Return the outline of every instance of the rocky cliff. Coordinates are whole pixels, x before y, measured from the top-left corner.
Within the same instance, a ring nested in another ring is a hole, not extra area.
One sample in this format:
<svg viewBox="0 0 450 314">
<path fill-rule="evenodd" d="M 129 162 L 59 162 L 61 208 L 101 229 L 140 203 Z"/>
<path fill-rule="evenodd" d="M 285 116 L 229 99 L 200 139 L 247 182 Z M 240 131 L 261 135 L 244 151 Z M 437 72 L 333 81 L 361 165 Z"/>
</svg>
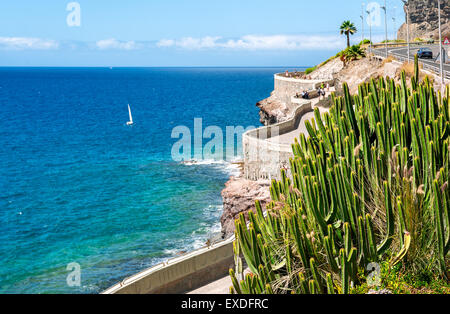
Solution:
<svg viewBox="0 0 450 314">
<path fill-rule="evenodd" d="M 438 0 L 409 0 L 410 35 L 410 39 L 414 40 L 415 38 L 430 39 L 428 38 L 439 39 L 438 26 Z M 441 0 L 441 14 L 442 32 L 444 37 L 450 37 L 450 0 Z M 407 29 L 406 24 L 403 24 L 398 31 L 398 39 L 402 39 L 406 40 L 407 34 Z M 406 17 L 406 6 L 405 9 L 404 7 Z"/>
<path fill-rule="evenodd" d="M 222 237 L 227 238 L 233 235 L 235 227 L 234 226 L 234 221 L 238 218 L 240 213 L 243 213 L 247 219 L 249 210 L 255 210 L 255 200 L 259 200 L 264 209 L 266 204 L 270 201 L 270 182 L 262 180 L 260 181 L 252 181 L 241 178 L 236 178 L 232 177 L 226 184 L 225 188 L 222 192 L 223 204 L 223 213 L 221 218 L 222 232 Z"/>
<path fill-rule="evenodd" d="M 259 116 L 260 114 L 260 123 L 266 126 L 278 123 L 286 120 L 289 115 L 289 111 L 285 103 L 281 102 L 276 96 L 272 95 L 268 98 L 260 101 L 255 105 L 260 109 Z"/>
</svg>

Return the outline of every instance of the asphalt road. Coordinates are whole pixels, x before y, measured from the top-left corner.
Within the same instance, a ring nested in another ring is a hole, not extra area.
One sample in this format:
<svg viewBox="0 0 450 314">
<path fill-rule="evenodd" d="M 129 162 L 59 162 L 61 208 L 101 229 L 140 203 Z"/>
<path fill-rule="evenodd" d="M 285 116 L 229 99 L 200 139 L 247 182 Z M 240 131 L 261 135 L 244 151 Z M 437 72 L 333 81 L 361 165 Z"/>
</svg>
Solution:
<svg viewBox="0 0 450 314">
<path fill-rule="evenodd" d="M 439 62 L 436 62 L 435 58 L 439 59 L 439 45 L 426 45 L 422 46 L 411 46 L 410 51 L 410 56 L 413 61 L 414 56 L 420 48 L 430 48 L 433 52 L 433 59 L 420 59 L 420 61 L 426 64 L 434 66 L 439 68 Z M 388 51 L 390 54 L 403 56 L 403 57 L 407 58 L 408 53 L 407 52 L 407 47 L 396 48 L 392 48 L 388 47 Z M 444 70 L 450 72 L 450 57 L 447 56 L 447 64 L 444 64 Z M 382 54 L 385 52 L 385 48 L 378 48 L 374 50 Z M 448 49 L 450 50 L 450 46 Z"/>
</svg>

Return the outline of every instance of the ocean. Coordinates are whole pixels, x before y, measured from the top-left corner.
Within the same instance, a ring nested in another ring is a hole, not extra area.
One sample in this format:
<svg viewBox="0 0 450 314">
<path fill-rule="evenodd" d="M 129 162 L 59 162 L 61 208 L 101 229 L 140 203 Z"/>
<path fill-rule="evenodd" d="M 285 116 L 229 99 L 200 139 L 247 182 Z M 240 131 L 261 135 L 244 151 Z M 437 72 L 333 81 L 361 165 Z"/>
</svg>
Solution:
<svg viewBox="0 0 450 314">
<path fill-rule="evenodd" d="M 194 118 L 202 118 L 203 129 L 209 126 L 218 126 L 225 131 L 225 126 L 260 126 L 256 102 L 269 96 L 273 88 L 273 74 L 287 69 L 272 68 L 0 68 L 0 293 L 97 293 L 126 277 L 185 251 L 201 247 L 214 233 L 219 232 L 222 207 L 221 191 L 230 175 L 238 173 L 236 165 L 223 161 L 206 159 L 183 163 L 173 160 L 171 152 L 173 144 L 178 140 L 171 137 L 173 128 L 184 125 L 193 132 Z M 79 263 L 81 277 L 80 286 L 68 286 L 67 279 L 72 269 L 66 267 L 71 263 Z M 135 125 L 127 127 L 129 103 Z M 238 158 L 241 147 L 236 147 Z"/>
</svg>

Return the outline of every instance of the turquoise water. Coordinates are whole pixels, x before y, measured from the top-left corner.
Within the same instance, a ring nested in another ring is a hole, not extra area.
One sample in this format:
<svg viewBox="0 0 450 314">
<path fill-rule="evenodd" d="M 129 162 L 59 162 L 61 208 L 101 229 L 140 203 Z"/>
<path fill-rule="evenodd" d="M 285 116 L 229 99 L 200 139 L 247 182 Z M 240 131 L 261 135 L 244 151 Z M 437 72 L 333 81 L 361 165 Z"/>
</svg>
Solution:
<svg viewBox="0 0 450 314">
<path fill-rule="evenodd" d="M 220 193 L 227 178 L 237 170 L 227 162 L 204 162 L 184 164 L 171 160 L 171 149 L 176 140 L 171 138 L 172 129 L 181 124 L 193 129 L 194 118 L 203 118 L 203 126 L 259 126 L 258 112 L 254 104 L 269 95 L 273 88 L 273 74 L 286 70 L 271 68 L 118 68 L 111 69 L 90 68 L 0 68 L 0 293 L 97 293 L 127 276 L 184 251 L 201 247 L 213 232 L 220 231 L 221 199 Z M 66 282 L 68 263 L 79 262 L 81 269 L 81 287 L 69 287 Z M 132 107 L 135 124 L 131 128 L 124 125 L 128 118 L 127 103 Z"/>
</svg>

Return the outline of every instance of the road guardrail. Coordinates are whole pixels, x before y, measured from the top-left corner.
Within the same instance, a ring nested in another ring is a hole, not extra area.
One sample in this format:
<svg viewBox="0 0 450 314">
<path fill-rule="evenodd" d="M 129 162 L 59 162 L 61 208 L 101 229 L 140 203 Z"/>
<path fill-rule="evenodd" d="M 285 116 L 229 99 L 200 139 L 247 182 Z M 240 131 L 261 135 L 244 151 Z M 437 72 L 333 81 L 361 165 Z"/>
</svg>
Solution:
<svg viewBox="0 0 450 314">
<path fill-rule="evenodd" d="M 440 73 L 440 67 L 426 63 L 419 60 L 419 62 L 422 66 L 423 69 L 426 70 L 433 72 L 439 75 Z M 409 61 L 408 60 L 408 58 L 402 55 L 392 52 L 388 52 L 388 55 L 395 57 L 398 61 L 403 62 Z M 373 54 L 383 58 L 385 58 L 385 51 L 380 51 L 376 49 L 370 49 L 369 47 L 368 51 Z M 444 70 L 444 76 L 446 79 L 450 79 L 450 71 L 448 71 Z M 414 54 L 411 54 L 411 59 L 413 59 Z"/>
</svg>

